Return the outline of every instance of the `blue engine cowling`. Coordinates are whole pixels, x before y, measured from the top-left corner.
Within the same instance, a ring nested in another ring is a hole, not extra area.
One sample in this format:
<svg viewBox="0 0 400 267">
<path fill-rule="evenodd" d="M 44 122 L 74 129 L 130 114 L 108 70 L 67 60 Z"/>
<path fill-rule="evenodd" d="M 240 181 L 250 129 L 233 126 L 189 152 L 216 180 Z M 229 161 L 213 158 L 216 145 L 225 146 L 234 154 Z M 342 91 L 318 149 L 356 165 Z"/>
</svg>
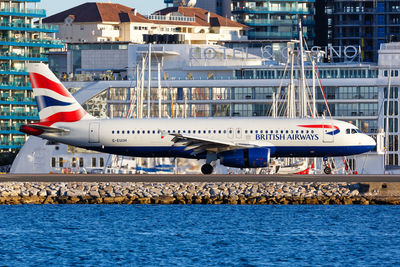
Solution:
<svg viewBox="0 0 400 267">
<path fill-rule="evenodd" d="M 240 149 L 232 150 L 220 153 L 219 156 L 221 164 L 228 167 L 245 168 L 256 168 L 267 167 L 269 162 L 270 154 L 270 148 L 250 148 L 248 149 Z"/>
</svg>

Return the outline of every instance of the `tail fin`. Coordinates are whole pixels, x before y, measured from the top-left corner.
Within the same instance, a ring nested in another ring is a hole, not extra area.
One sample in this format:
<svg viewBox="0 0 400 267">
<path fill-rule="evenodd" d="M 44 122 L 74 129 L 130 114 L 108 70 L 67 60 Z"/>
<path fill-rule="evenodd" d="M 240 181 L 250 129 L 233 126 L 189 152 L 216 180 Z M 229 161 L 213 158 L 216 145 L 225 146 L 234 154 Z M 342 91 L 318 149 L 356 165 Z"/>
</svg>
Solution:
<svg viewBox="0 0 400 267">
<path fill-rule="evenodd" d="M 86 112 L 82 107 L 63 85 L 48 67 L 42 63 L 28 63 L 27 67 L 33 90 L 34 95 L 37 103 L 40 120 L 39 125 L 50 126 L 57 122 L 75 122 L 84 119 L 93 119 L 93 117 Z"/>
</svg>

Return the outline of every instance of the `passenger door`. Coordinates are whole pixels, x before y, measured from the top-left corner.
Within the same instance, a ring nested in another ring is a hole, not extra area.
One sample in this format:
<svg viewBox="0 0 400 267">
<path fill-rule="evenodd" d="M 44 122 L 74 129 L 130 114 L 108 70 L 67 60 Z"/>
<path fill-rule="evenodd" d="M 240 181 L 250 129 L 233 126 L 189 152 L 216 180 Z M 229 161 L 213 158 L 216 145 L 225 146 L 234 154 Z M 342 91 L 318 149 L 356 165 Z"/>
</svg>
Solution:
<svg viewBox="0 0 400 267">
<path fill-rule="evenodd" d="M 99 122 L 94 122 L 89 124 L 89 143 L 99 143 Z"/>
</svg>

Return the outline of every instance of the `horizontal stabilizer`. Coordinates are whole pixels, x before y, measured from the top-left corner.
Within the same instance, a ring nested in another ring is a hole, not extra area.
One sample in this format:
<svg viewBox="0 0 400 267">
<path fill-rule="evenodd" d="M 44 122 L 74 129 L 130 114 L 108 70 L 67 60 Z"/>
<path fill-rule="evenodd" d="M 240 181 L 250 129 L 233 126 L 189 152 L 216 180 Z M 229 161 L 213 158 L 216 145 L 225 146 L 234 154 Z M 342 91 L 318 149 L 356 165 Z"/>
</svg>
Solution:
<svg viewBox="0 0 400 267">
<path fill-rule="evenodd" d="M 22 125 L 20 128 L 20 131 L 28 134 L 37 136 L 42 134 L 45 133 L 65 133 L 70 131 L 70 130 L 62 128 L 54 127 L 50 126 L 46 126 L 38 124 L 30 124 L 26 125 Z"/>
</svg>

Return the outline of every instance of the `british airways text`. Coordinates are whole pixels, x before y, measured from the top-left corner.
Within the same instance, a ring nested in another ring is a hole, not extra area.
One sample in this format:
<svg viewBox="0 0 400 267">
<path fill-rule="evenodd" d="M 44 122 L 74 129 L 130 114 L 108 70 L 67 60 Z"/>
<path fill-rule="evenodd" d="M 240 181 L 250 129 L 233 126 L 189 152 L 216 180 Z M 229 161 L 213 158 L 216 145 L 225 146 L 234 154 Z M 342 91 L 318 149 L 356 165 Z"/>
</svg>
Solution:
<svg viewBox="0 0 400 267">
<path fill-rule="evenodd" d="M 277 133 L 279 134 L 255 134 L 256 140 L 272 140 L 276 141 L 283 140 L 308 140 L 315 141 L 319 140 L 319 138 L 318 134 L 281 134 Z"/>
</svg>

